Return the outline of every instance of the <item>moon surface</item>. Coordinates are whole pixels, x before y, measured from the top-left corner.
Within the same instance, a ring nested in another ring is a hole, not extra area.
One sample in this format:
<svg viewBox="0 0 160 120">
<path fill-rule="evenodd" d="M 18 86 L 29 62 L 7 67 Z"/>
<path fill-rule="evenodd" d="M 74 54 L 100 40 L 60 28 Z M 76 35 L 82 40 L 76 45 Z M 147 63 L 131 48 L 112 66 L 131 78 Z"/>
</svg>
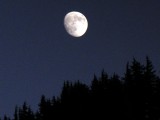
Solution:
<svg viewBox="0 0 160 120">
<path fill-rule="evenodd" d="M 69 12 L 68 15 L 67 13 L 64 19 L 64 26 L 68 34 L 69 34 L 74 37 L 81 37 L 87 30 L 88 26 L 88 22 L 85 16 L 81 13 L 76 11 L 71 11 L 73 12 Z"/>
</svg>

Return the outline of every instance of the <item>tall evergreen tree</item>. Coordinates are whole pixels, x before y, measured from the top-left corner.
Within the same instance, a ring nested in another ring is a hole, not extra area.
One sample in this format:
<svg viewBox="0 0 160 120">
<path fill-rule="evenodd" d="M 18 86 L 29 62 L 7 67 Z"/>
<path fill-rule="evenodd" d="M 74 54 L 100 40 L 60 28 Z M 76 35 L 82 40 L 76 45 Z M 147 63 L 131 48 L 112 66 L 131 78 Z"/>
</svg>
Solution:
<svg viewBox="0 0 160 120">
<path fill-rule="evenodd" d="M 160 108 L 159 103 L 160 99 L 158 98 L 160 97 L 158 92 L 159 90 L 158 83 L 159 85 L 158 75 L 157 77 L 155 73 L 156 71 L 154 69 L 153 65 L 149 58 L 150 57 L 146 57 L 146 62 L 144 75 L 145 83 L 145 93 L 144 93 L 146 98 L 145 103 L 146 101 L 145 105 L 146 103 L 145 107 L 146 105 L 146 112 L 145 116 L 148 118 L 153 119 L 158 119 L 159 112 L 156 111 L 160 111 L 159 106 Z"/>
<path fill-rule="evenodd" d="M 26 102 L 25 101 L 22 107 L 23 108 L 19 108 L 19 117 L 18 115 L 19 120 L 34 120 L 35 118 L 34 119 L 34 114 L 31 109 L 31 108 L 27 106 Z"/>
<path fill-rule="evenodd" d="M 16 105 L 14 115 L 14 120 L 19 120 L 18 117 L 18 107 Z"/>
</svg>

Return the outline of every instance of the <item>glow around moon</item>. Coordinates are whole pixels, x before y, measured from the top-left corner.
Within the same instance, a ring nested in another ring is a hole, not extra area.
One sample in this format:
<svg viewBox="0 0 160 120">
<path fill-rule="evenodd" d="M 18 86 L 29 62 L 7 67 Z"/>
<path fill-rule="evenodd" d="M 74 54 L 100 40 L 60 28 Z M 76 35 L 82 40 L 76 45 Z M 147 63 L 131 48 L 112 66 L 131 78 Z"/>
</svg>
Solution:
<svg viewBox="0 0 160 120">
<path fill-rule="evenodd" d="M 67 13 L 64 19 L 64 24 L 65 28 L 68 33 L 69 34 L 74 37 L 79 37 L 83 35 L 84 35 L 84 34 L 87 30 L 88 26 L 88 22 L 86 18 L 82 13 L 74 11 L 71 12 L 68 13 L 68 15 Z"/>
</svg>

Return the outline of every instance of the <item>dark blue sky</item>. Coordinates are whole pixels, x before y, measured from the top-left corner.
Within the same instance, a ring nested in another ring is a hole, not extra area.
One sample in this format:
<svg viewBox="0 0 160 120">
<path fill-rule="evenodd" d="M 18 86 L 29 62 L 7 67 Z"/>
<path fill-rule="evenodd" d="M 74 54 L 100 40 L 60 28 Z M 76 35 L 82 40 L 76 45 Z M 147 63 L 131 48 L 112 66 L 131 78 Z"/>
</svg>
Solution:
<svg viewBox="0 0 160 120">
<path fill-rule="evenodd" d="M 160 74 L 160 0 L 0 0 L 0 116 L 6 113 L 8 115 L 13 115 L 15 105 L 22 105 L 25 100 L 32 107 L 30 108 L 36 109 L 42 93 L 48 97 L 59 94 L 64 80 L 79 80 L 88 84 L 91 82 L 94 73 L 99 74 L 103 68 L 110 74 L 116 73 L 122 76 L 124 75 L 126 63 L 134 57 L 138 60 L 144 62 L 147 54 L 154 64 L 158 74 Z M 85 35 L 79 38 L 72 37 L 66 33 L 63 24 L 63 20 L 66 13 L 75 10 L 81 12 L 87 17 L 89 25 L 88 29 Z"/>
</svg>

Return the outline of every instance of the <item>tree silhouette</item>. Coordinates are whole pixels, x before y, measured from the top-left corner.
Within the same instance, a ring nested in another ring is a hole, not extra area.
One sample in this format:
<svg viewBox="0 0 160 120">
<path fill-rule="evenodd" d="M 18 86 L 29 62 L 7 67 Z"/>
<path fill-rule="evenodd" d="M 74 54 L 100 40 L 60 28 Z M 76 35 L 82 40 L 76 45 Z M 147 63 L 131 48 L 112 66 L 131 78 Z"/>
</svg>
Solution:
<svg viewBox="0 0 160 120">
<path fill-rule="evenodd" d="M 19 113 L 18 113 L 19 114 L 17 118 L 18 120 L 34 120 L 34 115 L 31 109 L 29 106 L 27 106 L 26 102 L 24 102 L 23 106 L 22 106 L 22 108 L 19 108 Z M 15 117 L 14 119 L 16 119 Z M 16 117 L 16 116 L 15 116 Z"/>
<path fill-rule="evenodd" d="M 157 76 L 152 63 L 150 59 L 147 56 L 145 64 L 142 64 L 135 59 L 135 57 L 131 63 L 128 62 L 126 66 L 126 70 L 123 77 L 121 79 L 115 72 L 110 78 L 108 75 L 103 69 L 99 78 L 94 74 L 94 76 L 90 86 L 85 85 L 79 81 L 72 83 L 74 82 L 65 81 L 63 85 L 61 93 L 59 97 L 54 96 L 50 99 L 46 98 L 44 94 L 41 97 L 38 110 L 34 113 L 29 106 L 25 103 L 20 107 L 15 107 L 14 117 L 12 120 L 39 120 L 66 119 L 94 119 L 96 118 L 100 120 L 103 119 L 113 120 L 117 119 L 130 120 L 135 120 L 139 119 L 146 120 L 160 120 L 160 78 Z M 2 120 L 11 120 L 10 118 L 5 115 Z"/>
<path fill-rule="evenodd" d="M 18 117 L 18 107 L 16 105 L 14 115 L 14 120 L 19 120 Z"/>
</svg>

